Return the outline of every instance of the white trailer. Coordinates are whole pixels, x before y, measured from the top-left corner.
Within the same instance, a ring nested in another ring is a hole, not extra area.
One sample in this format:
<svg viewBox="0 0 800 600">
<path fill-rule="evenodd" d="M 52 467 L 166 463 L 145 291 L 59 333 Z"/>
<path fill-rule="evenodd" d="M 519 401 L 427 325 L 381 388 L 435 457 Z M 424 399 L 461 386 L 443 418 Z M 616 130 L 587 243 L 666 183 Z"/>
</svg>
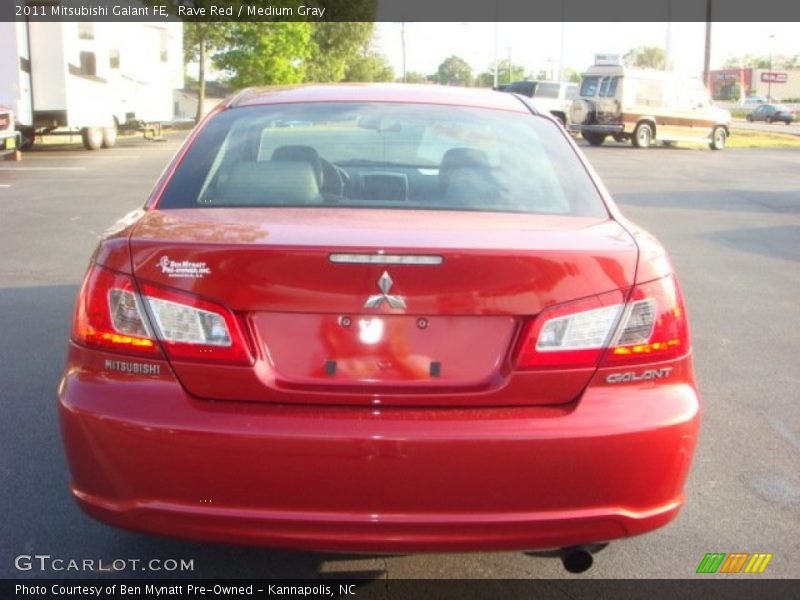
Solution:
<svg viewBox="0 0 800 600">
<path fill-rule="evenodd" d="M 183 87 L 182 23 L 26 22 L 0 22 L 0 106 L 8 106 L 14 113 L 25 145 L 32 144 L 36 134 L 80 131 L 85 146 L 89 149 L 114 146 L 118 128 L 141 128 L 147 124 L 173 121 L 173 90 Z"/>
</svg>

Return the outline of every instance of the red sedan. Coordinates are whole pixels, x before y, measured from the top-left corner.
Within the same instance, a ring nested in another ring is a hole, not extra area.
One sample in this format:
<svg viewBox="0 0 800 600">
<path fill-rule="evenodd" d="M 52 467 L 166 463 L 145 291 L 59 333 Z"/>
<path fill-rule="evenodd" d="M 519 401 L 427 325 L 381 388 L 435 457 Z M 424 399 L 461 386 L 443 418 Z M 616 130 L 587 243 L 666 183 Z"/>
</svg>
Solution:
<svg viewBox="0 0 800 600">
<path fill-rule="evenodd" d="M 126 217 L 99 243 L 79 293 L 64 376 L 58 391 L 63 438 L 71 469 L 73 494 L 87 514 L 118 527 L 195 539 L 332 551 L 403 552 L 560 549 L 568 567 L 578 571 L 591 564 L 591 552 L 610 540 L 647 532 L 672 521 L 685 499 L 684 487 L 697 437 L 700 410 L 693 372 L 686 312 L 677 280 L 665 251 L 651 235 L 624 219 L 576 145 L 557 123 L 515 95 L 452 88 L 380 85 L 245 91 L 227 101 L 194 130 L 141 209 Z"/>
</svg>

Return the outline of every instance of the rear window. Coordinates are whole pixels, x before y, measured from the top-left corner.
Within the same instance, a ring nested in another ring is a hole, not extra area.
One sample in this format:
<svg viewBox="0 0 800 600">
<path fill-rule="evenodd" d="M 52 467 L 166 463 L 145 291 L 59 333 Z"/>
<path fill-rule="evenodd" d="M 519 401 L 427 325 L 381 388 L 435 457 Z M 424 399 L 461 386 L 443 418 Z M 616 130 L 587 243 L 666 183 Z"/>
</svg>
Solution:
<svg viewBox="0 0 800 600">
<path fill-rule="evenodd" d="M 534 96 L 542 98 L 559 98 L 560 84 L 558 83 L 539 83 L 536 88 Z"/>
<path fill-rule="evenodd" d="M 184 157 L 161 197 L 159 208 L 255 206 L 311 206 L 522 212 L 605 217 L 607 213 L 603 202 L 575 152 L 554 123 L 531 115 L 489 109 L 394 103 L 308 103 L 235 108 L 218 114 L 205 126 Z"/>
<path fill-rule="evenodd" d="M 576 98 L 578 94 L 578 85 L 568 85 L 565 92 L 565 100 L 572 100 Z"/>
<path fill-rule="evenodd" d="M 537 88 L 537 82 L 529 81 L 522 81 L 518 82 L 515 82 L 507 86 L 504 91 L 511 93 L 517 93 L 529 96 L 529 97 L 533 96 Z"/>
</svg>

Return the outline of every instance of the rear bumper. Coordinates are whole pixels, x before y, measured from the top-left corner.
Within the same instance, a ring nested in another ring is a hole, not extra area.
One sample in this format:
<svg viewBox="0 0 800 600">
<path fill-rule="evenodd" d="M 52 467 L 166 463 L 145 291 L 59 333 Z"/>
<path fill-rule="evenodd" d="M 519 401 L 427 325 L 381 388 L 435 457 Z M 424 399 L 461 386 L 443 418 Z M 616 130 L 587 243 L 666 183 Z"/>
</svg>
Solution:
<svg viewBox="0 0 800 600">
<path fill-rule="evenodd" d="M 69 367 L 58 392 L 63 436 L 72 474 L 72 490 L 81 507 L 94 518 L 124 528 L 188 538 L 305 549 L 375 552 L 539 549 L 602 541 L 646 532 L 669 522 L 679 510 L 699 424 L 698 398 L 692 385 L 647 383 L 589 387 L 579 403 L 562 408 L 430 409 L 379 409 L 355 407 L 308 407 L 205 402 L 190 397 L 169 375 L 149 379 L 87 372 Z"/>
</svg>

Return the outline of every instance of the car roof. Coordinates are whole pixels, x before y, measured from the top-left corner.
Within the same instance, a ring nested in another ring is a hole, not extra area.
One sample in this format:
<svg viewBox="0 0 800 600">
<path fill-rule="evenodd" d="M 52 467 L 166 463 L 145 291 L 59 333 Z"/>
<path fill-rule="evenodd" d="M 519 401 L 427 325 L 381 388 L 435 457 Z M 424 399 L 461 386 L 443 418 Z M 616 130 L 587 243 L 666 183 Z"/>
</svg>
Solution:
<svg viewBox="0 0 800 600">
<path fill-rule="evenodd" d="M 336 84 L 334 85 L 310 85 L 291 87 L 277 87 L 255 88 L 244 90 L 230 100 L 227 106 L 232 107 L 293 103 L 322 102 L 389 102 L 445 105 L 493 109 L 531 114 L 530 109 L 512 94 L 500 94 L 489 88 L 466 88 L 453 86 L 402 84 Z"/>
</svg>

